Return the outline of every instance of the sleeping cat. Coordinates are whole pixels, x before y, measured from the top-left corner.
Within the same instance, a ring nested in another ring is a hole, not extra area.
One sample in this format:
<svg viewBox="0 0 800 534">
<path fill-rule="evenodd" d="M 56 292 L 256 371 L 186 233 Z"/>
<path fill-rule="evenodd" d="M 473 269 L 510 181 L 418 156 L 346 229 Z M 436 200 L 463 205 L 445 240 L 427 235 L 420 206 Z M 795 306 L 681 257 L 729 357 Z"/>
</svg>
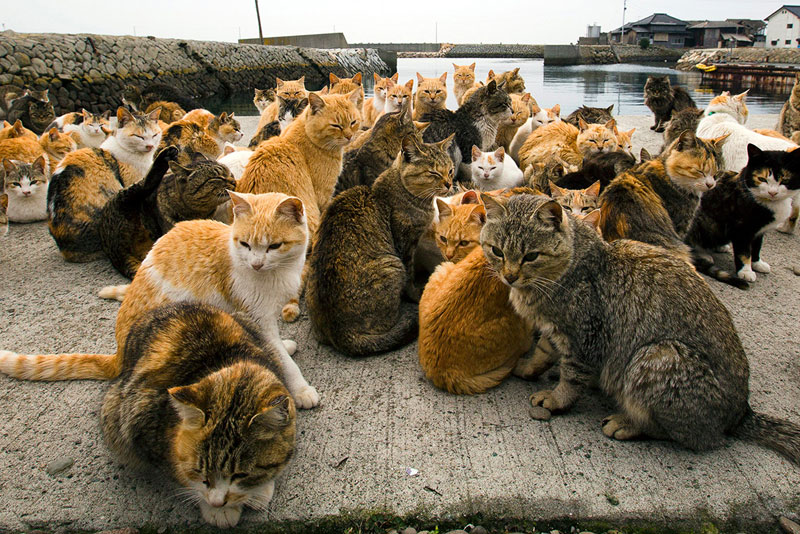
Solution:
<svg viewBox="0 0 800 534">
<path fill-rule="evenodd" d="M 363 356 L 387 351 L 411 342 L 417 335 L 417 306 L 403 300 L 404 294 L 409 300 L 418 301 L 419 293 L 414 284 L 412 255 L 420 237 L 433 220 L 433 196 L 446 194 L 453 182 L 453 165 L 447 150 L 454 136 L 435 144 L 424 144 L 417 133 L 404 137 L 401 151 L 390 168 L 383 173 L 370 188 L 363 186 L 352 188 L 337 196 L 325 212 L 307 265 L 306 298 L 312 328 L 317 339 L 350 356 Z"/>
<path fill-rule="evenodd" d="M 101 246 L 96 224 L 99 211 L 117 192 L 143 178 L 151 167 L 156 148 L 160 142 L 162 134 L 156 122 L 158 115 L 157 110 L 148 115 L 135 115 L 120 107 L 117 112 L 118 125 L 114 134 L 103 143 L 100 149 L 80 149 L 67 155 L 52 176 L 48 191 L 47 201 L 49 230 L 65 259 L 72 262 L 86 262 L 101 256 Z"/>
<path fill-rule="evenodd" d="M 604 124 L 614 119 L 613 118 L 612 113 L 614 105 L 613 104 L 606 108 L 599 108 L 586 106 L 584 105 L 574 111 L 565 118 L 564 121 L 576 127 L 579 127 L 579 119 L 583 119 L 586 123 L 593 124 Z"/>
<path fill-rule="evenodd" d="M 145 113 L 149 113 L 159 107 L 160 111 L 159 120 L 167 124 L 180 120 L 187 114 L 187 111 L 182 108 L 176 103 L 162 100 L 158 100 L 148 105 L 145 110 Z"/>
<path fill-rule="evenodd" d="M 440 141 L 455 132 L 455 142 L 451 148 L 451 157 L 460 180 L 468 182 L 471 178 L 469 159 L 473 144 L 483 150 L 488 150 L 494 144 L 499 123 L 511 116 L 511 99 L 503 88 L 492 82 L 481 88 L 466 102 L 454 112 L 446 109 L 438 109 L 422 116 L 422 120 L 431 123 L 422 136 L 426 142 Z"/>
<path fill-rule="evenodd" d="M 257 109 L 260 115 L 276 98 L 276 93 L 275 89 L 262 89 L 254 88 L 254 97 L 253 102 Z"/>
<path fill-rule="evenodd" d="M 649 76 L 644 87 L 644 96 L 647 107 L 653 111 L 655 118 L 655 122 L 651 129 L 657 132 L 663 132 L 666 124 L 670 119 L 673 113 L 681 111 L 688 108 L 697 108 L 696 104 L 686 90 L 677 86 L 671 86 L 669 75 L 663 76 Z"/>
<path fill-rule="evenodd" d="M 48 217 L 46 206 L 47 201 L 48 173 L 45 156 L 41 155 L 32 164 L 6 159 L 2 160 L 4 175 L 4 186 L 0 191 L 8 194 L 7 201 L 6 215 L 8 221 L 19 223 L 26 223 L 44 220 Z"/>
<path fill-rule="evenodd" d="M 454 93 L 458 106 L 462 105 L 464 94 L 470 89 L 477 86 L 476 82 L 475 69 L 476 63 L 474 62 L 470 65 L 459 66 L 453 62 L 454 72 Z"/>
<path fill-rule="evenodd" d="M 418 87 L 414 94 L 413 111 L 413 120 L 426 120 L 421 118 L 428 113 L 438 110 L 446 110 L 447 89 L 446 87 L 447 71 L 437 78 L 426 78 L 417 72 Z"/>
<path fill-rule="evenodd" d="M 767 273 L 771 271 L 770 265 L 761 258 L 760 252 L 765 233 L 783 223 L 790 216 L 792 199 L 800 190 L 800 151 L 763 151 L 751 143 L 747 146 L 748 163 L 739 174 L 729 173 L 720 179 L 714 189 L 704 194 L 697 214 L 693 220 L 686 237 L 686 242 L 695 249 L 703 264 L 698 270 L 706 271 L 715 263 L 709 252 L 732 242 L 735 267 L 738 277 L 748 282 L 755 282 L 756 272 Z"/>
<path fill-rule="evenodd" d="M 83 108 L 81 112 L 76 112 L 68 113 L 57 118 L 47 129 L 55 127 L 62 132 L 69 133 L 73 132 L 79 148 L 98 148 L 111 132 L 110 123 L 108 119 L 110 112 L 105 112 L 101 114 L 95 114 L 90 112 Z"/>
<path fill-rule="evenodd" d="M 534 103 L 531 110 L 531 117 L 517 130 L 511 143 L 508 152 L 517 164 L 519 164 L 519 150 L 533 131 L 542 126 L 555 122 L 560 121 L 560 105 L 556 105 L 549 109 L 543 109 Z"/>
<path fill-rule="evenodd" d="M 471 153 L 471 164 L 472 180 L 478 190 L 483 191 L 517 187 L 523 183 L 523 174 L 512 158 L 506 157 L 505 150 L 501 147 L 492 152 L 482 152 L 477 146 L 473 145 Z"/>
<path fill-rule="evenodd" d="M 272 499 L 276 478 L 289 462 L 295 450 L 295 407 L 284 384 L 284 375 L 278 350 L 264 343 L 255 325 L 238 314 L 231 315 L 220 309 L 196 302 L 163 305 L 138 319 L 124 341 L 121 359 L 122 378 L 109 389 L 102 402 L 101 424 L 106 445 L 125 464 L 148 465 L 175 479 L 199 507 L 205 521 L 216 527 L 227 528 L 237 525 L 244 505 L 263 511 Z"/>
<path fill-rule="evenodd" d="M 26 137 L 33 139 L 38 139 L 38 136 L 33 132 L 23 126 L 21 121 L 17 120 L 12 124 L 4 120 L 2 129 L 0 129 L 0 140 L 11 139 L 13 138 Z"/>
<path fill-rule="evenodd" d="M 672 440 L 692 450 L 708 450 L 722 445 L 727 435 L 750 440 L 781 453 L 794 463 L 800 465 L 800 425 L 753 412 L 748 401 L 749 365 L 729 312 L 689 264 L 650 245 L 627 240 L 606 243 L 587 225 L 567 217 L 557 203 L 547 198 L 523 195 L 495 199 L 484 195 L 488 218 L 481 235 L 481 245 L 493 271 L 510 287 L 510 300 L 515 310 L 548 334 L 562 353 L 559 384 L 552 390 L 540 390 L 531 396 L 531 403 L 554 413 L 568 411 L 592 382 L 620 405 L 620 411 L 603 420 L 603 434 L 618 441 L 643 437 Z"/>
<path fill-rule="evenodd" d="M 124 276 L 132 278 L 155 241 L 167 232 L 180 221 L 211 218 L 218 207 L 229 200 L 227 190 L 235 189 L 236 182 L 225 166 L 198 153 L 193 154 L 191 164 L 182 165 L 173 159 L 179 154 L 175 147 L 167 147 L 160 152 L 145 179 L 130 186 L 120 192 L 104 206 L 99 216 L 98 228 L 103 250 L 115 268 Z M 164 176 L 168 165 L 170 172 Z"/>
<path fill-rule="evenodd" d="M 392 77 L 382 78 L 377 74 L 373 72 L 374 80 L 374 87 L 373 85 L 374 96 L 365 100 L 363 108 L 364 119 L 362 122 L 362 127 L 372 127 L 377 119 L 384 113 L 385 109 L 386 97 L 390 88 L 397 83 L 399 73 L 395 73 Z"/>
<path fill-rule="evenodd" d="M 550 197 L 561 206 L 564 212 L 578 219 L 582 219 L 599 208 L 600 181 L 596 181 L 590 187 L 583 189 L 570 189 L 562 188 L 550 181 Z"/>
<path fill-rule="evenodd" d="M 0 141 L 0 159 L 8 159 L 30 163 L 40 156 L 44 154 L 48 174 L 50 173 L 65 156 L 77 148 L 77 143 L 70 135 L 58 132 L 54 127 L 47 132 L 43 133 L 39 138 L 26 136 L 8 138 Z"/>
<path fill-rule="evenodd" d="M 389 113 L 399 111 L 405 102 L 409 102 L 413 112 L 412 92 L 413 84 L 413 79 L 403 84 L 396 84 L 388 90 L 385 105 L 385 113 Z"/>
</svg>

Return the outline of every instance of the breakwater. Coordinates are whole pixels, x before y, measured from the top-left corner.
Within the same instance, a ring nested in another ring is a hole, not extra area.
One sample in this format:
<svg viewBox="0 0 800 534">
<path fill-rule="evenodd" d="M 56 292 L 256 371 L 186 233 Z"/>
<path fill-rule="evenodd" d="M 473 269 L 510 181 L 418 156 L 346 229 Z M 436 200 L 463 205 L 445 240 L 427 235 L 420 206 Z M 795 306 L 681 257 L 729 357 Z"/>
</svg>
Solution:
<svg viewBox="0 0 800 534">
<path fill-rule="evenodd" d="M 373 72 L 385 77 L 394 73 L 393 55 L 375 50 L 354 48 L 326 50 L 291 46 L 270 46 L 144 37 L 73 34 L 23 34 L 8 31 L 0 33 L 0 85 L 10 84 L 40 88 L 48 88 L 58 114 L 83 108 L 97 112 L 114 108 L 121 103 L 121 92 L 127 84 L 142 86 L 154 82 L 169 84 L 196 98 L 247 91 L 255 87 L 274 87 L 275 78 L 295 79 L 305 75 L 307 85 L 319 87 L 328 82 L 328 72 L 350 77 L 358 71 L 371 78 Z"/>
<path fill-rule="evenodd" d="M 744 48 L 726 49 L 715 48 L 713 49 L 695 49 L 687 51 L 678 61 L 676 67 L 681 70 L 692 70 L 696 64 L 701 63 L 707 64 L 748 63 L 764 65 L 769 64 L 777 64 L 800 65 L 800 49 L 792 48 Z"/>
</svg>

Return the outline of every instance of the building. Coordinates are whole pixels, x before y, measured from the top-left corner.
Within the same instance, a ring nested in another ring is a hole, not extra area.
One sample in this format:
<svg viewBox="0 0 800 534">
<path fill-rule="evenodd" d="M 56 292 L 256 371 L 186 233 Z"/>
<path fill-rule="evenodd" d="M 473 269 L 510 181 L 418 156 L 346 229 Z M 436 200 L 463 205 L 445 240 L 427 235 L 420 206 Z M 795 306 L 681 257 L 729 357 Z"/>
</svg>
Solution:
<svg viewBox="0 0 800 534">
<path fill-rule="evenodd" d="M 767 22 L 765 45 L 768 48 L 796 48 L 800 46 L 800 6 L 796 5 L 785 5 L 780 8 L 765 18 Z"/>
<path fill-rule="evenodd" d="M 622 43 L 629 44 L 637 44 L 644 38 L 649 40 L 649 44 L 673 48 L 682 48 L 686 46 L 692 35 L 687 29 L 688 23 L 664 13 L 656 13 L 637 21 L 625 24 L 624 28 L 618 28 L 610 32 L 609 36 L 612 43 L 619 43 L 622 33 Z"/>
<path fill-rule="evenodd" d="M 725 21 L 700 21 L 691 23 L 686 29 L 692 33 L 692 43 L 694 47 L 709 48 L 724 48 L 751 47 L 755 43 L 749 27 L 734 21 L 727 20 Z"/>
</svg>

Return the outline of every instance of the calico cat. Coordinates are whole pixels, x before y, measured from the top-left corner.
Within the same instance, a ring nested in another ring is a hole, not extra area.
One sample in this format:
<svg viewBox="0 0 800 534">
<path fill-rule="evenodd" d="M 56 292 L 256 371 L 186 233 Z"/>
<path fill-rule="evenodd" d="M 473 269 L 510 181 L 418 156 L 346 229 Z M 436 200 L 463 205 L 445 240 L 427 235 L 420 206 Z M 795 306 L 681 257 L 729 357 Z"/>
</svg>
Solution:
<svg viewBox="0 0 800 534">
<path fill-rule="evenodd" d="M 164 131 L 159 146 L 159 151 L 169 146 L 174 146 L 194 152 L 200 153 L 209 158 L 217 158 L 222 152 L 216 140 L 200 125 L 194 122 L 182 120 L 173 123 Z"/>
<path fill-rule="evenodd" d="M 207 132 L 215 139 L 221 152 L 226 143 L 237 143 L 243 136 L 240 124 L 235 118 L 235 113 L 222 112 L 219 116 L 214 116 L 206 128 Z"/>
<path fill-rule="evenodd" d="M 408 101 L 413 112 L 412 92 L 413 86 L 413 79 L 403 84 L 397 84 L 393 86 L 388 90 L 385 105 L 385 113 L 389 113 L 399 111 L 404 103 Z"/>
<path fill-rule="evenodd" d="M 777 129 L 783 135 L 790 138 L 796 131 L 800 131 L 800 75 L 796 74 L 795 79 L 795 83 L 789 98 L 783 106 L 781 110 Z"/>
<path fill-rule="evenodd" d="M 436 210 L 433 223 L 433 237 L 444 261 L 458 262 L 465 258 L 473 249 L 479 245 L 479 235 L 485 220 L 485 210 L 475 191 L 469 190 L 463 194 L 458 202 L 450 203 L 441 198 L 435 198 Z"/>
<path fill-rule="evenodd" d="M 685 131 L 696 132 L 700 120 L 704 114 L 703 110 L 695 108 L 689 108 L 672 113 L 671 118 L 667 124 L 664 133 L 664 143 L 662 151 L 667 147 Z"/>
<path fill-rule="evenodd" d="M 141 90 L 139 103 L 137 105 L 139 110 L 146 110 L 153 102 L 160 101 L 172 102 L 188 112 L 201 107 L 198 101 L 192 97 L 186 95 L 179 90 L 169 85 L 161 83 L 152 83 Z M 131 93 L 131 97 L 136 100 L 135 94 Z"/>
<path fill-rule="evenodd" d="M 747 163 L 747 144 L 754 144 L 762 150 L 786 150 L 798 147 L 793 142 L 756 133 L 744 126 L 749 113 L 746 104 L 747 91 L 738 95 L 733 96 L 727 91 L 712 99 L 705 112 L 705 116 L 700 122 L 697 128 L 697 136 L 709 138 L 725 135 L 729 137 L 722 150 L 722 155 L 724 162 L 724 169 L 738 173 Z"/>
<path fill-rule="evenodd" d="M 0 238 L 5 236 L 8 234 L 9 226 L 9 222 L 7 214 L 8 202 L 9 198 L 7 193 L 0 193 Z"/>
<path fill-rule="evenodd" d="M 532 132 L 542 126 L 555 122 L 560 121 L 560 105 L 556 105 L 549 109 L 540 108 L 537 104 L 533 104 L 531 110 L 531 117 L 517 130 L 511 143 L 510 143 L 508 152 L 517 164 L 519 164 L 519 151 Z"/>
<path fill-rule="evenodd" d="M 562 188 L 554 183 L 550 182 L 550 195 L 554 201 L 558 203 L 566 213 L 578 219 L 582 219 L 599 208 L 600 181 L 598 180 L 586 189 L 570 189 Z"/>
<path fill-rule="evenodd" d="M 182 165 L 173 159 L 179 154 L 175 147 L 167 147 L 158 154 L 146 178 L 121 191 L 103 207 L 99 215 L 98 228 L 103 251 L 117 270 L 124 276 L 132 278 L 156 240 L 167 232 L 180 221 L 211 218 L 219 206 L 228 200 L 227 190 L 234 190 L 236 183 L 229 170 L 222 164 L 208 159 L 200 153 L 195 153 L 189 165 Z M 164 176 L 168 165 L 170 173 Z"/>
<path fill-rule="evenodd" d="M 482 150 L 489 150 L 495 142 L 498 124 L 512 115 L 511 99 L 501 86 L 493 81 L 481 88 L 466 102 L 454 112 L 446 109 L 438 109 L 422 116 L 423 121 L 430 122 L 430 126 L 424 132 L 423 137 L 426 142 L 438 142 L 455 132 L 455 142 L 451 148 L 451 157 L 460 180 L 468 182 L 471 178 L 469 159 L 473 146 L 478 146 Z"/>
<path fill-rule="evenodd" d="M 365 100 L 363 108 L 364 119 L 362 122 L 362 127 L 372 127 L 377 119 L 384 113 L 387 94 L 390 88 L 398 82 L 399 73 L 395 73 L 392 77 L 383 78 L 373 72 L 374 80 L 374 96 Z"/>
<path fill-rule="evenodd" d="M 563 120 L 568 123 L 576 127 L 579 127 L 579 119 L 583 119 L 586 123 L 593 124 L 604 124 L 614 119 L 613 118 L 612 113 L 614 105 L 613 104 L 606 108 L 599 108 L 586 106 L 584 105 L 574 111 Z"/>
<path fill-rule="evenodd" d="M 257 147 L 259 143 L 272 137 L 279 136 L 297 116 L 299 116 L 308 104 L 308 98 L 296 99 L 288 99 L 281 96 L 277 97 L 278 109 L 278 119 L 263 126 L 257 132 L 251 139 L 248 146 L 251 148 Z"/>
<path fill-rule="evenodd" d="M 504 90 L 510 94 L 521 94 L 525 92 L 525 86 L 524 79 L 519 74 L 520 67 L 496 75 L 491 69 L 488 74 L 486 81 L 487 84 L 493 80 L 499 85 L 504 83 Z"/>
<path fill-rule="evenodd" d="M 120 352 L 122 378 L 109 389 L 104 398 L 101 413 L 101 424 L 106 444 L 119 459 L 127 464 L 148 465 L 172 476 L 198 505 L 205 521 L 216 527 L 227 528 L 237 525 L 244 505 L 264 511 L 273 496 L 275 479 L 287 465 L 295 450 L 295 407 L 285 386 L 278 350 L 264 343 L 255 325 L 241 317 L 205 304 L 181 303 L 164 305 L 141 317 L 133 326 Z"/>
<path fill-rule="evenodd" d="M 654 124 L 650 129 L 659 132 L 663 132 L 666 124 L 670 119 L 673 112 L 678 112 L 688 108 L 696 108 L 697 106 L 687 91 L 680 87 L 671 85 L 669 75 L 663 76 L 649 76 L 645 84 L 644 91 L 645 104 L 654 114 L 655 120 Z"/>
<path fill-rule="evenodd" d="M 21 121 L 17 120 L 12 124 L 7 121 L 3 121 L 3 127 L 0 131 L 0 140 L 11 139 L 13 138 L 26 137 L 33 139 L 38 139 L 38 136 L 33 132 L 23 126 Z"/>
<path fill-rule="evenodd" d="M 600 227 L 602 234 L 607 241 L 619 239 L 633 239 L 666 248 L 686 258 L 687 248 L 682 241 L 699 205 L 701 195 L 714 188 L 716 183 L 716 176 L 722 165 L 720 150 L 726 141 L 725 137 L 707 140 L 699 138 L 690 132 L 684 132 L 660 157 L 633 168 L 617 177 L 603 191 L 601 198 L 601 218 Z"/>
<path fill-rule="evenodd" d="M 446 110 L 447 89 L 446 87 L 447 71 L 437 78 L 425 78 L 418 72 L 416 73 L 418 83 L 417 90 L 414 95 L 413 109 L 413 120 L 426 120 L 421 118 L 428 113 L 438 110 Z"/>
<path fill-rule="evenodd" d="M 275 101 L 276 95 L 276 90 L 271 88 L 267 89 L 262 89 L 254 88 L 254 97 L 253 102 L 257 109 L 260 115 L 271 103 Z"/>
<path fill-rule="evenodd" d="M 604 152 L 591 155 L 585 158 L 579 170 L 565 175 L 556 182 L 558 186 L 567 189 L 584 189 L 592 185 L 596 181 L 600 182 L 600 192 L 618 175 L 635 166 L 637 162 L 635 157 L 622 151 Z M 647 151 L 642 148 L 642 162 L 652 159 Z"/>
<path fill-rule="evenodd" d="M 280 119 L 279 110 L 279 98 L 286 100 L 301 100 L 308 97 L 308 92 L 305 88 L 304 81 L 306 77 L 303 76 L 298 79 L 285 81 L 276 77 L 276 100 L 267 106 L 261 115 L 256 131 L 260 131 L 264 126 L 272 122 Z"/>
<path fill-rule="evenodd" d="M 367 140 L 358 150 L 345 153 L 341 172 L 336 185 L 335 194 L 338 194 L 350 188 L 360 185 L 371 186 L 379 175 L 391 166 L 400 151 L 403 138 L 425 128 L 417 128 L 411 118 L 410 106 L 407 102 L 400 111 L 382 115 L 372 129 Z"/>
<path fill-rule="evenodd" d="M 336 197 L 324 214 L 307 266 L 306 298 L 313 331 L 317 339 L 350 356 L 363 356 L 383 352 L 410 343 L 417 335 L 417 306 L 402 301 L 404 295 L 411 300 L 418 301 L 419 295 L 413 281 L 412 255 L 420 237 L 433 220 L 433 196 L 447 194 L 453 182 L 453 164 L 447 152 L 453 136 L 435 144 L 426 144 L 415 134 L 404 137 L 401 151 L 390 168 L 377 179 L 371 188 L 361 186 L 351 189 Z"/>
<path fill-rule="evenodd" d="M 504 149 L 501 147 L 492 152 L 482 152 L 477 146 L 473 145 L 471 153 L 471 178 L 477 189 L 481 191 L 489 191 L 500 189 L 518 187 L 523 183 L 523 173 L 512 159 L 506 156 Z"/>
<path fill-rule="evenodd" d="M 77 148 L 98 148 L 111 132 L 110 123 L 108 119 L 110 112 L 107 111 L 101 114 L 95 114 L 90 112 L 83 108 L 81 112 L 73 112 L 62 115 L 56 118 L 47 128 L 48 132 L 53 127 L 57 128 L 60 132 L 70 133 L 74 132 L 73 136 L 78 144 Z"/>
<path fill-rule="evenodd" d="M 531 116 L 531 107 L 532 97 L 529 92 L 524 94 L 510 94 L 512 109 L 512 113 L 510 117 L 499 124 L 495 141 L 497 146 L 503 148 L 507 154 L 510 149 L 511 143 L 520 127 L 522 127 Z"/>
<path fill-rule="evenodd" d="M 8 195 L 6 212 L 7 220 L 18 223 L 26 223 L 44 220 L 47 218 L 46 202 L 47 198 L 48 178 L 47 162 L 45 156 L 41 155 L 32 164 L 6 159 L 2 160 L 4 175 L 4 188 L 0 190 Z"/>
<path fill-rule="evenodd" d="M 48 96 L 48 90 L 40 91 L 26 90 L 25 95 L 14 100 L 7 114 L 7 120 L 12 123 L 19 119 L 25 127 L 31 130 L 38 135 L 42 134 L 50 123 L 56 118 L 53 105 Z"/>
<path fill-rule="evenodd" d="M 158 116 L 157 110 L 148 115 L 135 115 L 120 107 L 117 112 L 118 125 L 115 133 L 102 144 L 100 149 L 81 149 L 70 153 L 64 158 L 51 179 L 47 198 L 49 230 L 65 260 L 72 262 L 90 261 L 101 256 L 100 240 L 97 231 L 97 215 L 106 202 L 122 189 L 142 179 L 151 167 L 156 148 L 160 142 L 162 133 L 155 122 Z"/>
<path fill-rule="evenodd" d="M 567 217 L 555 201 L 529 195 L 517 195 L 506 199 L 483 196 L 488 218 L 481 235 L 481 245 L 492 269 L 510 288 L 510 301 L 517 312 L 548 333 L 562 354 L 559 383 L 554 390 L 541 390 L 531 396 L 531 403 L 554 413 L 568 411 L 591 382 L 619 403 L 621 411 L 603 420 L 603 434 L 618 441 L 642 437 L 673 440 L 692 450 L 708 450 L 722 445 L 726 434 L 750 440 L 779 452 L 800 465 L 800 425 L 754 413 L 749 404 L 749 365 L 729 312 L 689 264 L 650 245 L 627 240 L 607 244 L 589 226 Z"/>
<path fill-rule="evenodd" d="M 755 282 L 756 272 L 767 273 L 771 271 L 770 265 L 761 258 L 761 248 L 765 233 L 783 223 L 790 215 L 793 197 L 800 192 L 800 151 L 763 151 L 751 143 L 747 146 L 748 162 L 739 174 L 729 173 L 721 177 L 714 189 L 703 195 L 700 207 L 686 235 L 686 242 L 694 248 L 703 263 L 697 269 L 705 272 L 715 261 L 707 251 L 717 249 L 729 243 L 733 246 L 734 263 L 738 277 L 748 282 Z"/>
<path fill-rule="evenodd" d="M 454 94 L 459 107 L 463 102 L 463 97 L 467 90 L 477 86 L 476 82 L 475 69 L 476 64 L 474 62 L 470 65 L 459 66 L 453 62 L 454 72 Z"/>
</svg>

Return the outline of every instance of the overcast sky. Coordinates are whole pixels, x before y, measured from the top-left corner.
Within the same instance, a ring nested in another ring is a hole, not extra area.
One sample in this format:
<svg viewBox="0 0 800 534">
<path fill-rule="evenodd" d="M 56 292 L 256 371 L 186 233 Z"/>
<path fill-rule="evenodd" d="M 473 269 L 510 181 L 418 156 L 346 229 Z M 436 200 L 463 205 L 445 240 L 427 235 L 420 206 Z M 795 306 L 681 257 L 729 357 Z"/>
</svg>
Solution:
<svg viewBox="0 0 800 534">
<path fill-rule="evenodd" d="M 468 43 L 570 43 L 585 34 L 587 24 L 598 23 L 604 32 L 621 25 L 623 0 L 464 0 L 460 2 L 449 0 L 374 0 L 369 2 L 358 0 L 260 0 L 264 36 L 288 35 L 340 31 L 351 42 L 435 42 L 437 21 L 439 42 Z M 202 40 L 235 41 L 240 37 L 258 37 L 254 0 L 92 0 L 2 0 L 13 7 L 0 10 L 0 23 L 4 29 L 35 33 L 41 32 L 146 35 Z M 770 0 L 629 0 L 626 21 L 634 21 L 656 12 L 665 12 L 678 18 L 691 20 L 737 18 L 763 19 L 783 4 Z"/>
</svg>

